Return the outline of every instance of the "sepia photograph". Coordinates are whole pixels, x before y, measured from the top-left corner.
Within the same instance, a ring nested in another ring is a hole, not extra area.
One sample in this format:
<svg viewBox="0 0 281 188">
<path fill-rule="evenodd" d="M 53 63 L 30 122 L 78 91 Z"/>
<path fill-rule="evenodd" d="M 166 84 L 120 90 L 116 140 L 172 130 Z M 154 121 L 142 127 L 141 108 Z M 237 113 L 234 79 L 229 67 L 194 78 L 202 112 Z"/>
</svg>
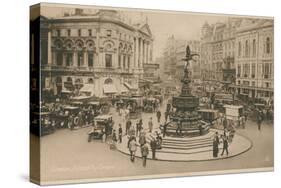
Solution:
<svg viewBox="0 0 281 188">
<path fill-rule="evenodd" d="M 30 181 L 42 185 L 73 183 L 129 180 L 188 176 L 268 171 L 273 171 L 274 163 L 274 17 L 269 17 L 154 10 L 46 3 L 41 3 L 30 7 L 30 169 Z"/>
</svg>

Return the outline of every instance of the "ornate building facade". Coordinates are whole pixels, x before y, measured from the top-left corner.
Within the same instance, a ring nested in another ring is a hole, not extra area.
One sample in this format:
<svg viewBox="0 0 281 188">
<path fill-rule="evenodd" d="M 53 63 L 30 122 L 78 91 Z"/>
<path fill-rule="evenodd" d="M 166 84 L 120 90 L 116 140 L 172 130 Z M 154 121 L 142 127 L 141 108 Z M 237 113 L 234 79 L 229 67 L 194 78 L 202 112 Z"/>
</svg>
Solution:
<svg viewBox="0 0 281 188">
<path fill-rule="evenodd" d="M 274 61 L 274 33 L 273 20 L 263 19 L 243 19 L 241 24 L 236 33 L 236 63 L 236 90 L 238 94 L 243 94 L 253 98 L 268 97 L 273 97 L 274 77 L 273 73 Z"/>
<path fill-rule="evenodd" d="M 86 14 L 80 9 L 73 14 L 57 18 L 50 18 L 45 20 L 48 26 L 47 36 L 48 56 L 48 62 L 41 64 L 43 84 L 42 88 L 46 90 L 50 90 L 54 95 L 58 95 L 62 93 L 77 90 L 84 92 L 88 95 L 100 97 L 107 95 L 119 94 L 133 90 L 139 89 L 139 81 L 143 76 L 143 70 L 144 64 L 151 62 L 153 50 L 152 49 L 153 39 L 148 23 L 138 24 L 131 24 L 124 21 L 119 12 L 112 10 L 100 10 L 93 14 Z"/>
</svg>

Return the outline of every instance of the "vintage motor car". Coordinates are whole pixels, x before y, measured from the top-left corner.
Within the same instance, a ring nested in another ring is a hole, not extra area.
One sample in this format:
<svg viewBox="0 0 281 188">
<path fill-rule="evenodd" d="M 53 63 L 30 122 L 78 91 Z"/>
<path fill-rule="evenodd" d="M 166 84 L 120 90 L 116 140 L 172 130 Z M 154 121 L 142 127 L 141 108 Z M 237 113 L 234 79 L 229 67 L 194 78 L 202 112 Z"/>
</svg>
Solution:
<svg viewBox="0 0 281 188">
<path fill-rule="evenodd" d="M 88 134 L 88 142 L 89 142 L 93 139 L 101 139 L 104 134 L 107 136 L 112 134 L 113 127 L 114 123 L 111 115 L 100 115 L 94 118 L 94 124 L 91 131 Z"/>
<path fill-rule="evenodd" d="M 151 98 L 146 98 L 144 101 L 144 106 L 143 108 L 144 112 L 153 113 L 155 110 L 157 99 L 150 97 Z"/>
<path fill-rule="evenodd" d="M 55 131 L 55 126 L 51 124 L 50 115 L 52 113 L 48 112 L 44 112 L 38 113 L 34 112 L 32 115 L 33 119 L 31 123 L 31 132 L 38 136 L 42 136 L 54 133 Z"/>
<path fill-rule="evenodd" d="M 72 106 L 66 105 L 67 106 L 62 106 L 60 111 L 57 112 L 53 112 L 51 116 L 52 121 L 54 121 L 57 128 L 71 128 L 69 124 L 69 118 L 72 117 L 73 117 L 73 127 L 78 125 L 78 114 L 80 110 L 80 108 L 76 106 Z"/>
</svg>

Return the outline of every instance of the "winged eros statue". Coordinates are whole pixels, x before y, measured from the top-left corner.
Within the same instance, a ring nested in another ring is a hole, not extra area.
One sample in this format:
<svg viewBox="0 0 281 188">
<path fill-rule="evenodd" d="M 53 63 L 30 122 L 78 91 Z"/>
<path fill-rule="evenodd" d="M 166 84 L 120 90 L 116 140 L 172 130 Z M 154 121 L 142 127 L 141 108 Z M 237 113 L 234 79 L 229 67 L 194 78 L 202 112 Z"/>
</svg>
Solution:
<svg viewBox="0 0 281 188">
<path fill-rule="evenodd" d="M 188 72 L 188 67 L 189 63 L 191 60 L 195 61 L 197 61 L 192 58 L 195 56 L 199 56 L 199 54 L 195 53 L 191 53 L 191 51 L 189 45 L 187 45 L 186 50 L 186 57 L 183 59 L 181 59 L 185 61 L 184 71 L 187 72 Z"/>
</svg>

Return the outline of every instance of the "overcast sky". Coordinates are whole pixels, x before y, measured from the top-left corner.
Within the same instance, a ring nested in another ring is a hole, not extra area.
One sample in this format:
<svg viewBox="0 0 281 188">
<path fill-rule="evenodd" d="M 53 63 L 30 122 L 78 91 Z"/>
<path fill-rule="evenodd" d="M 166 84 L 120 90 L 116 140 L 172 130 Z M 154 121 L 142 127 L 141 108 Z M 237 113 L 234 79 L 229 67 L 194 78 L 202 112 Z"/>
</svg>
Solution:
<svg viewBox="0 0 281 188">
<path fill-rule="evenodd" d="M 222 15 L 208 14 L 191 13 L 170 11 L 165 13 L 162 11 L 147 11 L 149 10 L 141 11 L 138 9 L 123 9 L 122 12 L 126 19 L 130 20 L 134 23 L 141 21 L 147 20 L 151 30 L 154 38 L 154 58 L 161 57 L 168 37 L 174 35 L 176 39 L 183 39 L 187 40 L 194 39 L 200 39 L 202 25 L 207 21 L 209 23 L 222 22 L 226 20 L 227 16 Z M 62 7 L 61 8 L 62 5 L 47 7 L 41 8 L 42 15 L 49 17 L 58 17 L 62 16 L 65 12 L 74 11 L 74 6 Z M 84 11 L 89 12 L 93 12 L 97 11 L 97 8 L 89 9 L 89 8 Z"/>
</svg>

